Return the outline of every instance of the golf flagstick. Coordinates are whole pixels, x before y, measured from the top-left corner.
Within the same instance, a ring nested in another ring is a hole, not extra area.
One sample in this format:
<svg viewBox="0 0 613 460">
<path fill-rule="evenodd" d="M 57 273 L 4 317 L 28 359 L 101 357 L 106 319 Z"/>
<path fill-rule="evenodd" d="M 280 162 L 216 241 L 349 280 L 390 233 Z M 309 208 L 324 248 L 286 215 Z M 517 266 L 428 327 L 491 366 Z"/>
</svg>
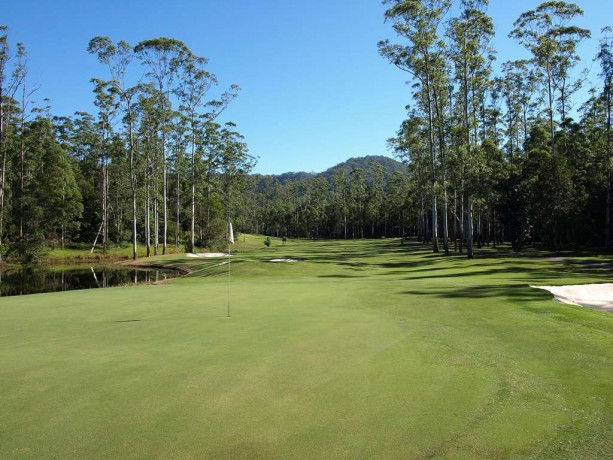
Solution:
<svg viewBox="0 0 613 460">
<path fill-rule="evenodd" d="M 234 243 L 234 239 L 232 223 L 228 217 L 228 298 L 227 313 L 227 317 L 231 317 L 230 308 L 230 303 L 231 295 L 230 291 L 231 281 L 231 254 L 230 245 Z"/>
</svg>

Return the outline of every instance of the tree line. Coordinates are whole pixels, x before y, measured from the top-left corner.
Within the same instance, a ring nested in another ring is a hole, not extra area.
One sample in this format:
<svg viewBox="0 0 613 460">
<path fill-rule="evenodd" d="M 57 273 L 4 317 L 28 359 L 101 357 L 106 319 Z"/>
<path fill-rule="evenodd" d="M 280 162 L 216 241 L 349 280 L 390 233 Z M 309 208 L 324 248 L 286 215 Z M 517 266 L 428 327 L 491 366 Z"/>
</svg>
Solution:
<svg viewBox="0 0 613 460">
<path fill-rule="evenodd" d="M 496 52 L 492 47 L 494 23 L 487 13 L 488 0 L 385 0 L 385 18 L 401 40 L 396 43 L 384 39 L 377 45 L 382 56 L 410 77 L 411 98 L 407 107 L 408 117 L 389 141 L 389 148 L 407 165 L 408 175 L 385 182 L 375 175 L 364 180 L 365 171 L 358 168 L 346 176 L 324 182 L 305 178 L 292 183 L 276 183 L 273 177 L 258 183 L 259 223 L 251 229 L 302 236 L 328 236 L 344 238 L 413 235 L 432 244 L 433 252 L 463 251 L 472 259 L 474 245 L 510 243 L 519 251 L 529 242 L 540 242 L 552 250 L 589 246 L 611 249 L 612 164 L 611 149 L 611 86 L 613 75 L 612 30 L 604 28 L 598 48 L 590 58 L 599 65 L 599 84 L 581 93 L 586 79 L 575 70 L 581 60 L 577 50 L 580 43 L 591 36 L 591 32 L 573 24 L 584 13 L 576 4 L 563 1 L 547 1 L 519 16 L 509 36 L 529 52 L 528 59 L 502 62 L 499 72 L 495 70 Z M 580 104 L 572 104 L 583 93 L 588 97 Z"/>
<path fill-rule="evenodd" d="M 246 231 L 271 235 L 307 238 L 366 238 L 399 236 L 415 233 L 414 222 L 409 219 L 410 199 L 408 176 L 401 170 L 388 171 L 375 157 L 362 166 L 352 167 L 349 171 L 340 167 L 333 168 L 330 175 L 317 175 L 284 180 L 277 176 L 255 175 L 251 177 L 252 186 L 243 199 L 246 211 L 241 225 Z"/>
<path fill-rule="evenodd" d="M 139 244 L 145 246 L 147 255 L 166 253 L 168 246 L 211 247 L 224 241 L 229 211 L 238 230 L 282 236 L 353 238 L 412 235 L 431 243 L 434 252 L 459 251 L 473 258 L 473 246 L 511 242 L 516 251 L 537 240 L 552 250 L 584 246 L 612 248 L 611 220 L 612 194 L 611 119 L 613 62 L 611 29 L 603 29 L 598 47 L 590 58 L 599 66 L 599 80 L 594 88 L 585 88 L 585 80 L 577 70 L 580 60 L 577 48 L 592 32 L 574 25 L 583 12 L 575 3 L 549 0 L 519 16 L 509 36 L 527 50 L 529 57 L 495 66 L 494 27 L 485 0 L 385 0 L 385 19 L 398 36 L 398 42 L 383 40 L 378 43 L 379 54 L 410 77 L 407 117 L 387 144 L 407 170 L 387 175 L 379 164 L 336 171 L 331 178 L 301 176 L 284 182 L 272 176 L 250 175 L 255 162 L 234 123 L 219 123 L 220 115 L 237 96 L 239 88 L 233 84 L 213 98 L 218 81 L 204 57 L 198 56 L 179 40 L 163 37 L 132 44 L 94 36 L 86 51 L 101 64 L 101 75 L 91 79 L 96 113 L 78 112 L 69 117 L 54 117 L 49 107 L 36 106 L 32 100 L 38 89 L 28 82 L 28 55 L 22 43 L 10 48 L 7 27 L 0 28 L 0 253 L 24 255 L 45 242 L 61 246 L 66 241 L 88 242 L 102 247 L 130 243 L 135 258 Z"/>
<path fill-rule="evenodd" d="M 123 41 L 115 43 L 108 37 L 94 37 L 86 48 L 106 69 L 106 76 L 91 79 L 96 113 L 78 112 L 68 117 L 53 117 L 49 107 L 39 107 L 32 102 L 37 89 L 28 82 L 28 57 L 24 45 L 18 43 L 14 51 L 10 46 L 7 27 L 0 27 L 0 247 L 2 254 L 28 260 L 44 242 L 62 246 L 67 241 L 89 242 L 106 249 L 111 244 L 131 243 L 134 259 L 139 244 L 146 246 L 146 255 L 166 253 L 168 245 L 183 245 L 192 252 L 196 245 L 213 246 L 224 240 L 229 210 L 234 202 L 240 202 L 239 192 L 255 162 L 234 123 L 217 123 L 219 116 L 238 93 L 239 87 L 233 84 L 216 98 L 209 96 L 218 79 L 207 68 L 207 59 L 195 54 L 181 41 L 164 37 L 143 41 L 133 46 Z"/>
<path fill-rule="evenodd" d="M 473 257 L 473 244 L 510 241 L 518 251 L 529 241 L 541 241 L 551 250 L 589 245 L 611 248 L 611 83 L 613 75 L 612 37 L 608 28 L 603 29 L 599 46 L 592 57 L 600 67 L 600 84 L 588 90 L 588 98 L 573 111 L 573 102 L 586 80 L 573 71 L 579 63 L 578 45 L 592 34 L 574 23 L 584 13 L 576 4 L 563 1 L 547 1 L 521 14 L 509 36 L 529 52 L 528 59 L 504 62 L 499 73 L 493 71 L 497 52 L 491 47 L 495 27 L 487 12 L 488 0 L 458 0 L 458 17 L 450 17 L 452 0 L 386 0 L 385 18 L 400 39 L 397 44 L 385 39 L 379 42 L 380 55 L 409 75 L 412 91 L 407 117 L 390 144 L 396 154 L 408 163 L 414 207 L 411 212 L 419 221 L 419 236 L 432 242 L 433 251 L 438 252 L 440 242 L 446 255 L 452 247 Z"/>
</svg>

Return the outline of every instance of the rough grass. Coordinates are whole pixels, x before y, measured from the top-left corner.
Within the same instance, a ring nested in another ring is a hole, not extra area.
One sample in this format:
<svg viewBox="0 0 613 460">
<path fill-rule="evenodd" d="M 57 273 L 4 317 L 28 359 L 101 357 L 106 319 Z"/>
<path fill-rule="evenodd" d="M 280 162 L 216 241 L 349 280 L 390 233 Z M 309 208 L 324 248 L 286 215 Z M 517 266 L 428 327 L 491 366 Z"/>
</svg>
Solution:
<svg viewBox="0 0 613 460">
<path fill-rule="evenodd" d="M 91 244 L 77 243 L 73 243 L 63 248 L 46 248 L 44 259 L 48 263 L 74 262 L 109 261 L 132 259 L 132 246 L 127 244 L 120 246 L 110 245 L 106 252 L 102 248 L 100 244 L 97 245 L 93 252 L 91 252 Z M 167 253 L 175 254 L 184 252 L 183 246 L 177 247 L 173 244 L 167 244 Z M 146 257 L 146 247 L 140 243 L 137 247 L 137 257 Z M 160 244 L 157 253 L 162 254 L 162 245 Z M 152 246 L 151 250 L 152 254 L 154 250 Z"/>
<path fill-rule="evenodd" d="M 529 284 L 557 284 L 609 281 L 610 270 L 590 263 L 572 264 L 536 254 L 525 259 L 503 251 L 483 250 L 475 261 L 437 256 L 416 244 L 401 246 L 397 240 L 346 242 L 274 240 L 271 248 L 263 248 L 263 237 L 247 236 L 232 248 L 236 253 L 231 264 L 231 318 L 227 318 L 228 267 L 216 260 L 188 259 L 172 254 L 153 262 L 190 266 L 191 275 L 160 285 L 0 298 L 0 458 L 403 458 L 609 458 L 613 448 L 613 314 L 554 303 L 549 293 L 529 288 Z M 293 264 L 263 262 L 284 257 L 305 259 Z"/>
</svg>

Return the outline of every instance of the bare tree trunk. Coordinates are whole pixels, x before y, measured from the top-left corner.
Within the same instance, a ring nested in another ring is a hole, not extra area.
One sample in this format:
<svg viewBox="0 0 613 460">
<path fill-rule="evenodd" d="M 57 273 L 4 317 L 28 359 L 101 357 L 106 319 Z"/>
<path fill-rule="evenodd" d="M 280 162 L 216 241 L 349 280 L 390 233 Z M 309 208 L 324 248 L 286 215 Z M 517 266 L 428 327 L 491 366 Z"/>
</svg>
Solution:
<svg viewBox="0 0 613 460">
<path fill-rule="evenodd" d="M 611 151 L 611 86 L 608 82 L 605 89 L 606 107 L 607 118 L 606 127 L 606 143 L 607 147 L 606 164 L 607 179 L 606 194 L 606 213 L 605 236 L 605 244 L 607 249 L 610 249 L 612 245 L 611 238 L 611 217 L 612 195 L 612 181 L 611 160 L 612 156 Z"/>
<path fill-rule="evenodd" d="M 179 246 L 180 219 L 180 210 L 181 206 L 180 195 L 180 178 L 181 174 L 180 173 L 181 157 L 180 153 L 177 153 L 176 179 L 176 218 L 175 241 L 175 247 L 178 248 Z"/>
<path fill-rule="evenodd" d="M 472 197 L 469 193 L 467 204 L 467 236 L 466 240 L 467 248 L 467 258 L 472 259 L 474 258 L 473 247 L 473 204 Z"/>
<path fill-rule="evenodd" d="M 442 221 L 443 239 L 443 245 L 444 253 L 447 257 L 449 254 L 448 229 L 448 207 L 447 184 L 446 174 L 445 151 L 445 144 L 443 128 L 442 123 L 443 125 L 444 110 L 439 105 L 439 98 L 436 90 L 434 90 L 434 99 L 438 120 L 438 135 L 439 149 L 441 160 L 442 177 L 443 199 Z"/>
<path fill-rule="evenodd" d="M 26 100 L 26 90 L 24 84 L 22 94 L 21 128 L 20 139 L 20 188 L 19 207 L 20 211 L 19 216 L 19 240 L 23 239 L 24 233 L 23 226 L 24 228 L 23 209 L 23 198 L 25 190 L 25 122 Z"/>
<path fill-rule="evenodd" d="M 2 245 L 3 241 L 4 224 L 5 204 L 5 194 L 6 166 L 6 153 L 2 150 L 2 171 L 0 177 L 0 246 Z M 2 252 L 0 252 L 0 261 L 1 257 Z"/>
<path fill-rule="evenodd" d="M 433 129 L 433 119 L 431 95 L 431 91 L 429 81 L 427 80 L 426 88 L 428 111 L 428 140 L 430 153 L 431 169 L 432 197 L 432 245 L 434 254 L 439 252 L 438 243 L 438 225 L 436 187 L 436 162 L 434 148 Z"/>
<path fill-rule="evenodd" d="M 5 184 L 6 156 L 4 148 L 5 126 L 4 121 L 5 117 L 4 108 L 4 95 L 2 82 L 4 78 L 0 78 L 0 154 L 2 158 L 2 170 L 0 174 L 0 248 L 1 248 L 3 241 L 4 219 L 4 198 Z M 4 77 L 4 66 L 0 67 L 1 77 Z M 2 260 L 2 252 L 0 249 L 0 261 Z M 8 113 L 7 118 L 8 120 Z"/>
<path fill-rule="evenodd" d="M 162 150 L 163 172 L 163 243 L 162 241 L 163 247 L 162 253 L 166 255 L 167 249 L 168 219 L 168 179 L 166 151 L 166 115 L 164 112 L 162 128 Z M 157 198 L 156 201 L 156 251 L 157 253 L 158 236 L 159 226 L 157 222 Z"/>
<path fill-rule="evenodd" d="M 458 250 L 458 216 L 457 195 L 457 190 L 454 189 L 454 232 L 453 230 L 454 236 L 454 251 L 457 252 Z"/>
<path fill-rule="evenodd" d="M 550 74 L 550 70 L 547 68 L 548 74 L 547 82 L 548 84 L 548 99 L 549 107 L 548 112 L 550 125 L 551 147 L 551 155 L 554 156 L 555 154 L 555 138 L 554 115 L 554 106 L 553 95 L 552 78 Z"/>
<path fill-rule="evenodd" d="M 483 239 L 482 231 L 481 210 L 481 206 L 478 206 L 477 215 L 477 247 L 480 248 L 482 247 L 482 237 Z"/>
<path fill-rule="evenodd" d="M 154 255 L 158 255 L 159 243 L 159 220 L 158 201 L 157 194 L 155 195 L 153 207 L 154 205 Z"/>
<path fill-rule="evenodd" d="M 137 258 L 137 178 L 135 160 L 136 162 L 135 154 L 134 136 L 133 132 L 131 106 L 129 101 L 128 104 L 127 114 L 129 119 L 128 124 L 129 147 L 130 153 L 130 172 L 131 180 L 132 202 L 132 236 L 133 258 L 135 261 Z"/>
<path fill-rule="evenodd" d="M 466 217 L 465 194 L 465 179 L 464 164 L 459 167 L 461 168 L 460 203 L 460 214 L 459 219 L 461 220 L 460 231 L 460 236 L 459 253 L 463 253 L 465 242 L 466 228 L 465 230 Z"/>
<path fill-rule="evenodd" d="M 190 243 L 191 251 L 194 252 L 195 240 L 195 131 L 195 124 L 194 115 L 192 114 L 191 124 L 192 128 L 191 156 L 191 236 L 190 234 L 191 239 Z"/>
<path fill-rule="evenodd" d="M 148 177 L 146 180 L 146 200 L 145 205 L 146 209 L 145 216 L 145 235 L 146 253 L 146 257 L 151 257 L 151 216 L 150 218 L 151 209 L 150 186 Z"/>
<path fill-rule="evenodd" d="M 3 242 L 4 222 L 5 192 L 6 168 L 6 153 L 4 147 L 4 118 L 5 116 L 3 108 L 2 95 L 2 89 L 0 84 L 0 154 L 2 157 L 2 170 L 0 174 L 0 248 Z M 2 258 L 2 251 L 0 251 L 0 261 Z M 8 119 L 8 113 L 6 115 Z"/>
<path fill-rule="evenodd" d="M 108 172 L 105 155 L 103 153 L 103 166 L 102 170 L 103 176 L 103 208 L 102 212 L 103 224 L 103 251 L 106 252 L 108 244 Z"/>
<path fill-rule="evenodd" d="M 168 220 L 168 212 L 167 191 L 168 189 L 166 155 L 164 147 L 163 150 L 163 236 L 162 234 L 163 239 L 162 243 L 163 245 L 163 249 L 162 253 L 166 255 L 167 247 L 167 242 Z M 156 200 L 156 251 L 157 249 L 157 238 L 158 230 L 159 226 L 157 224 L 157 198 Z M 165 144 L 165 140 L 163 140 L 163 145 Z M 165 137 L 163 134 L 163 139 Z"/>
</svg>

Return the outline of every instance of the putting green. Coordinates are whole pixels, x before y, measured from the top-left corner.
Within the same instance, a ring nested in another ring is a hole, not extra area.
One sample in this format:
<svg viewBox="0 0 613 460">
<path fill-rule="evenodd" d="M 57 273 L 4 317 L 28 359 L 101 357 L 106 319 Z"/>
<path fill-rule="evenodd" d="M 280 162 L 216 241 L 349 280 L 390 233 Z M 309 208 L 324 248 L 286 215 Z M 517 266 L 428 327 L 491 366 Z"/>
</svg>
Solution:
<svg viewBox="0 0 613 460">
<path fill-rule="evenodd" d="M 530 284 L 558 284 L 607 281 L 606 269 L 561 263 L 538 257 L 520 258 L 486 249 L 474 261 L 439 256 L 418 245 L 401 246 L 397 240 L 341 242 L 275 241 L 270 249 L 259 249 L 260 237 L 247 237 L 231 262 L 231 318 L 226 317 L 228 296 L 227 267 L 218 261 L 186 258 L 177 254 L 158 258 L 153 262 L 191 267 L 192 275 L 160 285 L 0 298 L 0 458 L 510 458 L 606 458 L 613 450 L 613 321 L 612 314 L 554 303 L 548 293 L 528 288 Z M 295 263 L 267 263 L 265 259 L 300 259 Z"/>
</svg>

